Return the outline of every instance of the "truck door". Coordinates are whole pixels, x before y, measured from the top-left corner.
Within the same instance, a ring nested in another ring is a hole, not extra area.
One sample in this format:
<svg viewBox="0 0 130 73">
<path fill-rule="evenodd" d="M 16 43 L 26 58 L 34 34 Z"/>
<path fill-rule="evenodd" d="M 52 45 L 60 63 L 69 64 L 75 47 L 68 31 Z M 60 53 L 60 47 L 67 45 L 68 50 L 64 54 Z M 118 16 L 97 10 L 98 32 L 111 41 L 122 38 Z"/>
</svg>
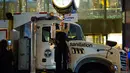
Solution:
<svg viewBox="0 0 130 73">
<path fill-rule="evenodd" d="M 37 35 L 37 65 L 38 69 L 45 69 L 43 68 L 50 69 L 54 69 L 55 68 L 54 55 L 54 48 L 51 44 L 50 46 L 49 40 L 50 42 L 50 27 L 48 26 L 45 26 L 41 27 L 39 30 L 38 28 Z"/>
</svg>

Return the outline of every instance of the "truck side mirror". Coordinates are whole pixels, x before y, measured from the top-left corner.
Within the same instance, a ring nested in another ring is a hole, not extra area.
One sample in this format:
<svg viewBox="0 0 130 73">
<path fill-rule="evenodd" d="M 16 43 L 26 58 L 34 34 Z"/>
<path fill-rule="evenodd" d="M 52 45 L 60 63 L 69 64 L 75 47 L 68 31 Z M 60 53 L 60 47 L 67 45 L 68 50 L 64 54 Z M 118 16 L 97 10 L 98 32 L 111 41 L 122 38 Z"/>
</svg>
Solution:
<svg viewBox="0 0 130 73">
<path fill-rule="evenodd" d="M 117 42 L 113 41 L 106 41 L 106 45 L 113 47 L 116 46 Z"/>
<path fill-rule="evenodd" d="M 117 42 L 113 41 L 108 41 L 107 39 L 106 44 L 107 45 L 111 47 L 107 52 L 106 55 L 106 59 L 108 56 L 109 51 L 112 55 L 114 53 L 110 51 L 112 48 L 112 47 L 116 46 Z"/>
</svg>

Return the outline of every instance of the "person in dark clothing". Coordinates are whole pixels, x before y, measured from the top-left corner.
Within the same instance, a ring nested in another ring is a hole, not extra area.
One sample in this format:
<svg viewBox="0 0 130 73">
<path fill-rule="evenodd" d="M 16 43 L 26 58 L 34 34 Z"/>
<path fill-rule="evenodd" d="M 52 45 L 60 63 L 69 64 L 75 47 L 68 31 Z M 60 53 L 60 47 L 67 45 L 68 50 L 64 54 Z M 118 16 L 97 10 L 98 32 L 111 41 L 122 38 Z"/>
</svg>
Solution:
<svg viewBox="0 0 130 73">
<path fill-rule="evenodd" d="M 6 40 L 1 40 L 0 43 L 0 73 L 13 73 L 13 71 L 12 66 L 13 68 L 12 64 L 13 60 L 13 56 L 12 52 L 7 50 L 7 47 L 8 45 Z"/>
<path fill-rule="evenodd" d="M 56 42 L 55 55 L 56 69 L 56 73 L 65 73 L 67 71 L 67 67 L 68 55 L 68 51 L 69 51 L 68 47 L 66 43 L 66 37 L 67 39 L 66 33 L 62 32 L 57 32 L 56 35 Z M 63 61 L 63 65 L 62 63 Z"/>
</svg>

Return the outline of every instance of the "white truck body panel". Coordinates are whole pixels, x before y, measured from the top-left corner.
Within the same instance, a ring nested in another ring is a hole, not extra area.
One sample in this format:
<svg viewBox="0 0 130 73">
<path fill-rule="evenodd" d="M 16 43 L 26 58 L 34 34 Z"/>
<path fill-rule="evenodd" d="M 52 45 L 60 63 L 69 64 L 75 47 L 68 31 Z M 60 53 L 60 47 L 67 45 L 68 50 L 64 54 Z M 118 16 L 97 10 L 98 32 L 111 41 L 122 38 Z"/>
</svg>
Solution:
<svg viewBox="0 0 130 73">
<path fill-rule="evenodd" d="M 8 20 L 0 20 L 0 28 L 8 28 Z"/>
<path fill-rule="evenodd" d="M 23 13 L 15 15 L 14 16 L 14 28 L 18 27 L 25 24 L 26 23 L 30 21 L 31 21 L 31 17 L 35 16 L 39 17 L 40 16 L 47 16 L 47 14 L 41 14 L 34 12 L 25 12 L 27 13 Z"/>
<path fill-rule="evenodd" d="M 14 28 L 18 27 L 25 24 L 26 23 L 30 21 L 31 21 L 31 17 L 36 16 L 36 17 L 40 17 L 43 16 L 41 17 L 47 16 L 46 12 L 45 14 L 39 14 L 39 12 L 25 12 L 27 13 L 23 13 L 14 15 Z M 78 17 L 77 13 L 76 13 L 69 15 L 70 16 L 66 15 L 65 14 L 65 18 L 64 22 L 77 22 L 78 21 Z M 54 15 L 57 16 L 57 14 Z"/>
<path fill-rule="evenodd" d="M 29 41 L 26 37 L 26 39 L 20 39 L 19 42 L 20 45 L 19 48 L 18 52 L 19 50 L 18 57 L 18 69 L 21 70 L 28 70 L 29 68 L 29 57 L 28 59 L 29 55 L 29 48 L 30 44 L 29 46 Z"/>
<path fill-rule="evenodd" d="M 118 50 L 114 48 L 110 51 L 114 53 L 112 54 L 109 53 L 108 58 L 106 58 L 106 53 L 108 52 L 104 51 L 97 52 L 97 49 L 100 49 L 98 48 L 103 49 L 108 49 L 111 47 L 100 44 L 94 44 L 89 42 L 83 41 L 71 41 L 68 43 L 76 43 L 74 42 L 79 43 L 84 43 L 91 44 L 94 46 L 92 47 L 81 47 L 79 48 L 84 48 L 84 54 L 71 54 L 71 58 L 72 62 L 70 63 L 71 65 L 71 69 L 72 67 L 74 71 L 76 69 L 74 69 L 78 63 L 82 60 L 86 58 L 94 57 L 98 57 L 101 58 L 106 59 L 114 64 L 118 66 L 119 70 L 121 68 L 120 65 L 120 56 L 118 51 L 117 53 Z M 72 51 L 71 47 L 73 47 L 77 48 L 79 46 L 70 46 L 70 51 Z M 120 72 L 120 70 L 117 71 Z"/>
</svg>

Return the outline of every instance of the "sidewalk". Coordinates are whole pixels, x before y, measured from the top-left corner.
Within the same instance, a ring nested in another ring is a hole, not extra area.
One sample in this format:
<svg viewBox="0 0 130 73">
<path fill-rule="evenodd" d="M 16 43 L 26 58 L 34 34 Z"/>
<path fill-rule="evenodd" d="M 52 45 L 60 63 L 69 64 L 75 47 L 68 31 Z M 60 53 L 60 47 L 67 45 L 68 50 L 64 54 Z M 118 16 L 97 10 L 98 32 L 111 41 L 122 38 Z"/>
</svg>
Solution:
<svg viewBox="0 0 130 73">
<path fill-rule="evenodd" d="M 127 71 L 123 71 L 120 73 L 130 73 L 130 71 L 126 72 Z"/>
</svg>

